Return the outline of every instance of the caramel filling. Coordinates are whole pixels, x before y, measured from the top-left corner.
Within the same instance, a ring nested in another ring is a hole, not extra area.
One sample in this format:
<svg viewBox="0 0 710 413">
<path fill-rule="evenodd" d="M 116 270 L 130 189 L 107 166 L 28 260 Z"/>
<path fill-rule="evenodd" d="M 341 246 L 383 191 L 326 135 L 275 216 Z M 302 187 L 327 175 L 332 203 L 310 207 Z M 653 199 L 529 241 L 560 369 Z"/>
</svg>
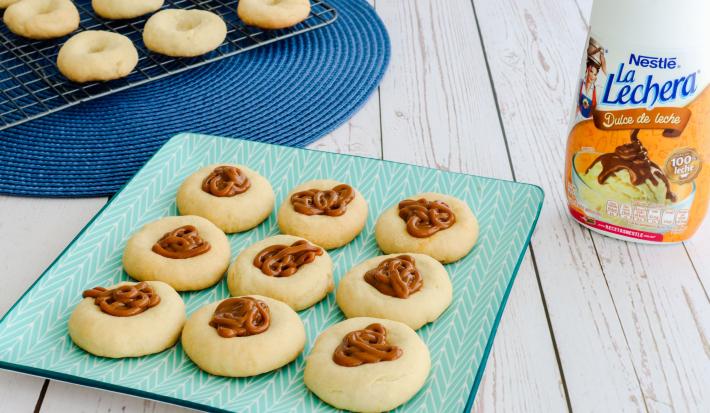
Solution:
<svg viewBox="0 0 710 413">
<path fill-rule="evenodd" d="M 212 171 L 204 180 L 202 184 L 202 190 L 212 195 L 219 197 L 230 197 L 246 192 L 250 187 L 250 181 L 246 175 L 238 168 L 231 166 L 219 166 Z"/>
<path fill-rule="evenodd" d="M 125 285 L 109 290 L 102 287 L 97 287 L 83 292 L 82 297 L 87 298 L 94 298 L 94 304 L 100 307 L 101 311 L 113 316 L 126 317 L 137 315 L 160 303 L 160 298 L 149 284 L 145 282 L 141 282 L 134 285 Z"/>
<path fill-rule="evenodd" d="M 609 177 L 622 170 L 626 170 L 630 177 L 631 183 L 636 186 L 640 185 L 649 180 L 654 186 L 658 186 L 659 180 L 664 182 L 666 186 L 666 199 L 675 202 L 677 197 L 671 190 L 669 180 L 659 166 L 650 160 L 646 149 L 638 138 L 639 129 L 635 129 L 631 134 L 631 143 L 623 145 L 617 147 L 614 152 L 601 155 L 590 165 L 586 172 L 587 174 L 597 163 L 601 163 L 602 169 L 598 176 L 598 182 L 603 185 Z"/>
<path fill-rule="evenodd" d="M 347 209 L 347 205 L 354 199 L 354 191 L 348 184 L 342 184 L 334 187 L 330 190 L 323 191 L 315 189 L 311 189 L 293 194 L 290 199 L 295 211 L 305 215 L 316 215 L 339 216 L 344 214 Z"/>
<path fill-rule="evenodd" d="M 333 357 L 333 361 L 337 364 L 346 367 L 355 367 L 364 364 L 375 363 L 383 361 L 389 361 L 397 359 L 403 354 L 403 350 L 396 346 L 387 343 L 385 327 L 378 323 L 368 325 L 365 329 L 349 332 L 343 339 L 341 343 L 334 352 Z"/>
<path fill-rule="evenodd" d="M 413 237 L 422 238 L 427 238 L 442 230 L 449 228 L 455 223 L 456 219 L 454 212 L 447 204 L 442 201 L 428 201 L 424 198 L 417 200 L 404 200 L 399 203 L 399 215 L 406 223 L 407 232 Z"/>
<path fill-rule="evenodd" d="M 315 246 L 304 240 L 295 241 L 291 246 L 281 245 L 273 245 L 264 249 L 256 255 L 253 261 L 254 266 L 261 269 L 262 273 L 268 276 L 281 277 L 287 277 L 296 273 L 300 267 L 314 261 L 316 257 L 323 254 L 323 250 L 319 247 Z"/>
<path fill-rule="evenodd" d="M 185 225 L 163 235 L 152 247 L 152 251 L 164 257 L 175 259 L 182 259 L 191 258 L 205 253 L 210 250 L 210 244 L 199 236 L 197 229 L 191 225 Z"/>
<path fill-rule="evenodd" d="M 366 272 L 364 276 L 365 281 L 383 294 L 394 297 L 404 299 L 408 298 L 411 294 L 415 293 L 421 289 L 423 284 L 421 276 L 415 265 L 415 260 L 412 256 L 406 255 L 402 255 L 397 257 L 387 259 L 383 261 L 376 267 Z"/>
<path fill-rule="evenodd" d="M 238 297 L 224 300 L 217 306 L 209 325 L 215 328 L 220 336 L 226 338 L 251 336 L 265 332 L 270 327 L 270 312 L 267 304 L 259 300 L 249 297 Z"/>
</svg>

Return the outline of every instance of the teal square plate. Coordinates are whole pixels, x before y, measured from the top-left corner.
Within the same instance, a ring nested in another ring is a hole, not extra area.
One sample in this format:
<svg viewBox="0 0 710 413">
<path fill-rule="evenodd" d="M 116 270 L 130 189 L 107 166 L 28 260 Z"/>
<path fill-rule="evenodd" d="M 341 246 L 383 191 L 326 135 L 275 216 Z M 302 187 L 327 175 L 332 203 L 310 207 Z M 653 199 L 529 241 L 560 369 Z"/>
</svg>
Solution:
<svg viewBox="0 0 710 413">
<path fill-rule="evenodd" d="M 309 179 L 330 178 L 346 182 L 359 189 L 369 203 L 370 215 L 362 233 L 347 246 L 331 251 L 336 282 L 351 266 L 380 253 L 374 238 L 374 223 L 381 212 L 401 199 L 421 192 L 434 191 L 453 195 L 467 201 L 480 221 L 480 235 L 477 245 L 464 259 L 446 266 L 454 286 L 453 303 L 437 321 L 417 331 L 429 347 L 432 358 L 431 374 L 421 391 L 398 411 L 451 412 L 467 410 L 473 402 L 503 309 L 541 208 L 544 193 L 535 186 L 370 159 L 196 134 L 181 134 L 171 139 L 91 221 L 0 321 L 0 364 L 2 368 L 210 411 L 268 412 L 322 412 L 334 410 L 308 391 L 302 381 L 304 360 L 320 331 L 343 319 L 332 292 L 323 301 L 300 313 L 307 331 L 306 351 L 293 362 L 276 371 L 245 379 L 230 379 L 202 373 L 184 354 L 179 344 L 161 353 L 138 358 L 117 360 L 92 356 L 74 345 L 67 334 L 67 320 L 85 289 L 100 285 L 109 285 L 129 279 L 121 267 L 121 255 L 127 238 L 144 224 L 167 215 L 177 215 L 174 197 L 180 182 L 203 165 L 224 162 L 245 164 L 265 175 L 273 185 L 279 206 L 291 188 Z M 229 236 L 233 257 L 250 244 L 279 232 L 274 213 L 254 230 Z M 182 294 L 189 314 L 204 304 L 229 297 L 225 279 L 214 287 L 198 292 Z"/>
</svg>

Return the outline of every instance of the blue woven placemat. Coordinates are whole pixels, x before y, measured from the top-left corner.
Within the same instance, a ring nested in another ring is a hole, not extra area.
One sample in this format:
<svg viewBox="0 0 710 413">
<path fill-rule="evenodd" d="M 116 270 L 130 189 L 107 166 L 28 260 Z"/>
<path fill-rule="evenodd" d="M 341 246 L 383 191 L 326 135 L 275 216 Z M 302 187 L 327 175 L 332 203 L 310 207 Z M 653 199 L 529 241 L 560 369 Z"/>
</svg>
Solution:
<svg viewBox="0 0 710 413">
<path fill-rule="evenodd" d="M 390 47 L 386 29 L 374 10 L 364 0 L 329 0 L 339 13 L 338 20 L 326 27 L 165 79 L 82 104 L 0 132 L 0 193 L 25 196 L 68 197 L 103 196 L 113 194 L 170 137 L 181 131 L 200 132 L 294 146 L 303 146 L 323 136 L 351 117 L 376 88 L 389 63 Z"/>
</svg>

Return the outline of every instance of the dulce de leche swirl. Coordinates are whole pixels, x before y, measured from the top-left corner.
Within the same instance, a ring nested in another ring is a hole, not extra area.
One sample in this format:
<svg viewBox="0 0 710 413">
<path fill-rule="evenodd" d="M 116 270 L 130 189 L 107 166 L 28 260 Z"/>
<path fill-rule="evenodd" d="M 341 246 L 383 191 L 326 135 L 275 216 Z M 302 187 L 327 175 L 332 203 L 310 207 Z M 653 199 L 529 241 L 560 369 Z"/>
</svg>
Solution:
<svg viewBox="0 0 710 413">
<path fill-rule="evenodd" d="M 185 225 L 163 235 L 152 247 L 152 251 L 167 258 L 178 259 L 184 259 L 194 257 L 206 253 L 211 247 L 209 243 L 201 238 L 196 228 L 191 225 Z"/>
<path fill-rule="evenodd" d="M 220 336 L 225 338 L 240 337 L 255 335 L 265 332 L 270 327 L 270 313 L 268 305 L 262 301 L 249 297 L 237 297 L 224 300 L 217 306 L 209 325 L 215 328 Z"/>
<path fill-rule="evenodd" d="M 264 275 L 277 277 L 287 277 L 296 273 L 301 266 L 312 262 L 319 256 L 323 254 L 323 250 L 319 247 L 311 244 L 305 240 L 300 240 L 295 242 L 291 246 L 281 245 L 272 245 L 264 249 L 256 255 L 253 261 L 253 265 L 261 270 Z"/>
<path fill-rule="evenodd" d="M 231 197 L 243 193 L 249 189 L 251 184 L 248 178 L 239 168 L 232 166 L 219 166 L 212 171 L 204 180 L 202 184 L 202 190 L 212 195 L 219 197 Z"/>
<path fill-rule="evenodd" d="M 672 202 L 676 202 L 676 196 L 671 190 L 669 180 L 659 166 L 650 160 L 646 149 L 638 138 L 639 129 L 635 129 L 631 134 L 631 143 L 623 145 L 617 147 L 614 152 L 601 155 L 590 165 L 586 172 L 587 173 L 599 162 L 602 166 L 602 170 L 599 174 L 597 179 L 600 184 L 604 184 L 609 177 L 622 170 L 626 170 L 629 174 L 631 182 L 635 187 L 642 184 L 649 179 L 653 185 L 657 187 L 659 180 L 664 182 L 666 186 L 666 198 Z"/>
<path fill-rule="evenodd" d="M 125 285 L 109 290 L 103 287 L 96 287 L 90 290 L 84 291 L 82 295 L 85 298 L 94 298 L 94 304 L 98 306 L 103 312 L 113 316 L 126 317 L 137 315 L 160 303 L 160 298 L 149 284 L 145 282 L 141 282 L 133 285 Z"/>
<path fill-rule="evenodd" d="M 398 359 L 403 353 L 402 349 L 388 343 L 386 337 L 387 333 L 385 328 L 382 324 L 374 323 L 361 330 L 352 331 L 345 336 L 340 344 L 333 353 L 333 361 L 337 364 L 346 367 L 355 367 L 364 364 L 374 363 Z"/>
<path fill-rule="evenodd" d="M 305 215 L 316 215 L 339 216 L 344 214 L 347 210 L 347 206 L 354 198 L 354 192 L 352 187 L 346 184 L 340 184 L 329 190 L 310 189 L 293 194 L 290 199 L 295 211 Z"/>
<path fill-rule="evenodd" d="M 409 255 L 401 255 L 396 257 L 387 259 L 381 262 L 377 267 L 370 270 L 365 273 L 364 278 L 366 282 L 376 288 L 380 293 L 397 298 L 405 299 L 422 288 L 423 284 L 421 276 L 415 265 L 415 258 Z"/>
<path fill-rule="evenodd" d="M 422 238 L 427 238 L 442 230 L 449 228 L 455 223 L 456 219 L 454 212 L 447 204 L 442 201 L 428 201 L 423 198 L 418 200 L 403 200 L 398 205 L 399 215 L 406 223 L 407 232 L 413 237 Z"/>
</svg>

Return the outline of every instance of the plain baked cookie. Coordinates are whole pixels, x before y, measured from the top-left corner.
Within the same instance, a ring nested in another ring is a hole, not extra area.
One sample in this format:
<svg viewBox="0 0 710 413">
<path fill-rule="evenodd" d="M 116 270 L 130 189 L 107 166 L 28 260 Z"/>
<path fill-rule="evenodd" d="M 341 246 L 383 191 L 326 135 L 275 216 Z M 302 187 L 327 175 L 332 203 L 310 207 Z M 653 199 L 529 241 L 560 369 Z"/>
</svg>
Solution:
<svg viewBox="0 0 710 413">
<path fill-rule="evenodd" d="M 297 311 L 307 308 L 322 300 L 334 288 L 333 277 L 333 267 L 331 258 L 322 248 L 298 237 L 286 235 L 277 235 L 258 242 L 243 250 L 228 270 L 228 286 L 231 295 L 236 296 L 251 294 L 259 294 L 277 299 L 287 304 Z"/>
<path fill-rule="evenodd" d="M 198 10 L 166 9 L 155 14 L 149 18 L 144 27 L 143 40 L 147 48 L 154 52 L 173 57 L 195 57 L 209 52 L 220 46 L 226 37 L 227 31 L 226 24 L 219 15 L 205 10 Z"/>
<path fill-rule="evenodd" d="M 96 14 L 105 19 L 130 19 L 154 12 L 163 6 L 164 0 L 92 0 L 92 7 Z"/>
<path fill-rule="evenodd" d="M 444 263 L 450 263 L 458 260 L 467 255 L 477 241 L 479 230 L 478 221 L 469 207 L 465 202 L 452 196 L 435 193 L 421 193 L 407 198 L 383 212 L 378 219 L 375 228 L 375 237 L 380 248 L 387 254 L 413 252 L 426 254 Z"/>
<path fill-rule="evenodd" d="M 230 246 L 226 236 L 220 229 L 206 219 L 198 216 L 173 216 L 163 218 L 148 224 L 132 235 L 126 245 L 123 257 L 123 266 L 127 274 L 140 281 L 155 280 L 166 282 L 179 291 L 199 290 L 210 287 L 219 281 L 228 267 L 230 259 Z"/>
<path fill-rule="evenodd" d="M 3 16 L 3 20 L 9 30 L 18 35 L 27 38 L 41 40 L 62 37 L 76 30 L 79 26 L 80 18 L 78 10 L 70 0 L 24 0 L 9 4 Z"/>
<path fill-rule="evenodd" d="M 226 233 L 242 232 L 255 227 L 266 219 L 274 208 L 274 192 L 268 180 L 253 170 L 243 165 L 221 164 L 214 164 L 203 168 L 191 175 L 183 182 L 178 190 L 176 199 L 178 209 L 181 214 L 201 216 L 211 221 Z"/>
<path fill-rule="evenodd" d="M 95 355 L 112 358 L 137 357 L 162 351 L 174 345 L 179 337 L 186 318 L 184 304 L 178 293 L 167 284 L 157 281 L 150 281 L 141 283 L 124 282 L 108 289 L 99 287 L 84 292 L 84 298 L 73 311 L 68 322 L 68 332 L 74 343 L 86 351 Z"/>
<path fill-rule="evenodd" d="M 452 286 L 447 272 L 443 265 L 436 260 L 424 254 L 409 253 L 374 257 L 359 264 L 346 273 L 339 283 L 336 298 L 339 306 L 347 318 L 365 316 L 383 318 L 402 322 L 416 330 L 425 324 L 436 320 L 450 304 L 452 299 Z"/>
<path fill-rule="evenodd" d="M 368 206 L 363 196 L 354 188 L 346 184 L 332 180 L 312 180 L 297 186 L 290 192 L 280 207 L 278 214 L 278 224 L 282 233 L 303 237 L 326 249 L 332 249 L 345 245 L 354 239 L 363 229 L 367 220 Z"/>
<path fill-rule="evenodd" d="M 57 60 L 57 64 L 60 71 L 67 78 L 75 82 L 81 83 L 93 81 L 106 81 L 125 77 L 134 69 L 138 61 L 138 55 L 135 47 L 129 38 L 119 34 L 106 31 L 83 31 L 71 37 L 60 49 Z"/>
<path fill-rule="evenodd" d="M 237 9 L 238 15 L 241 20 L 248 25 L 254 26 L 265 29 L 280 29 L 293 26 L 307 19 L 310 13 L 311 7 L 309 0 L 240 0 Z"/>
<path fill-rule="evenodd" d="M 306 386 L 322 400 L 336 408 L 360 412 L 378 412 L 391 410 L 412 398 L 423 386 L 430 370 L 430 358 L 427 346 L 411 328 L 401 322 L 367 317 L 359 317 L 346 320 L 332 326 L 326 330 L 318 337 L 310 354 L 306 360 L 304 379 Z M 377 346 L 377 352 L 363 350 Z"/>
<path fill-rule="evenodd" d="M 206 305 L 192 314 L 186 324 L 182 334 L 182 346 L 189 358 L 203 370 L 214 375 L 233 377 L 243 377 L 252 376 L 277 369 L 293 361 L 303 350 L 306 338 L 304 326 L 297 313 L 284 303 L 267 297 L 253 295 L 251 296 L 235 297 Z"/>
</svg>

